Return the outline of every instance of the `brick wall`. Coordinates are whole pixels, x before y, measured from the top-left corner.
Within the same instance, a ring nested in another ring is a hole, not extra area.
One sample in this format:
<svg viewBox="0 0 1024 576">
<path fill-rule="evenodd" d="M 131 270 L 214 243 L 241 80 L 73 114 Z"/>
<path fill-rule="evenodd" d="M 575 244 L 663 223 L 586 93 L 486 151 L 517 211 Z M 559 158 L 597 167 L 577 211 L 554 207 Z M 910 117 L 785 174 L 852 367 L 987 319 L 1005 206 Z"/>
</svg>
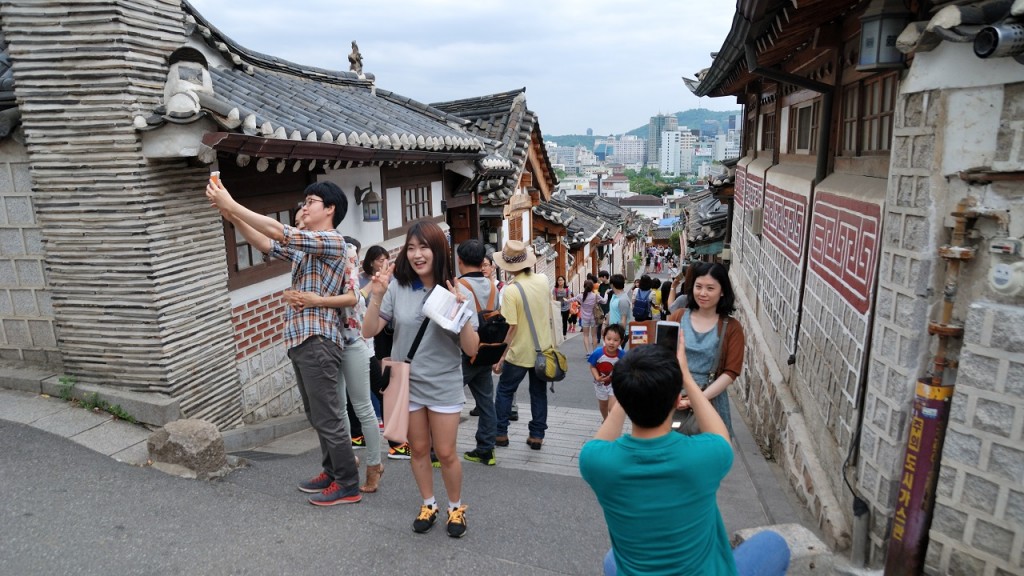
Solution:
<svg viewBox="0 0 1024 576">
<path fill-rule="evenodd" d="M 237 366 L 242 389 L 242 419 L 248 424 L 283 415 L 302 409 L 302 402 L 296 384 L 294 372 L 283 343 L 284 311 L 283 291 L 278 291 L 232 308 L 232 314 Z"/>
<path fill-rule="evenodd" d="M 59 368 L 62 364 L 57 342 L 52 303 L 44 272 L 44 256 L 41 235 L 34 211 L 28 159 L 24 146 L 9 136 L 0 145 L 0 212 L 0 359 L 43 364 Z"/>
</svg>

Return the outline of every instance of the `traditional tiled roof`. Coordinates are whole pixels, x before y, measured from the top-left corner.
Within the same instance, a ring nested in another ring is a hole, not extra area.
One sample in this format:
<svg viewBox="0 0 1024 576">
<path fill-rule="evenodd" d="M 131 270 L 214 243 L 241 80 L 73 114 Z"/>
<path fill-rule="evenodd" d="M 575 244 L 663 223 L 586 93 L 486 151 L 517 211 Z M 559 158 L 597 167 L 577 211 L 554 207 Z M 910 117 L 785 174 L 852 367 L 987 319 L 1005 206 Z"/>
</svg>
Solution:
<svg viewBox="0 0 1024 576">
<path fill-rule="evenodd" d="M 645 194 L 637 194 L 632 196 L 621 198 L 619 200 L 619 205 L 625 207 L 659 207 L 664 205 L 664 202 L 662 198 L 657 196 Z"/>
<path fill-rule="evenodd" d="M 478 161 L 479 176 L 463 183 L 457 193 L 476 189 L 482 204 L 503 205 L 514 192 L 526 164 L 534 131 L 539 132 L 536 115 L 526 107 L 525 87 L 515 90 L 489 95 L 451 101 L 432 103 L 433 107 L 468 121 L 467 130 L 472 134 L 486 138 L 489 142 L 487 149 L 491 154 L 488 158 L 501 158 L 506 162 L 491 168 Z M 546 152 L 541 146 L 545 161 L 547 161 Z"/>
<path fill-rule="evenodd" d="M 204 142 L 232 152 L 258 155 L 256 143 L 265 145 L 267 139 L 312 143 L 304 148 L 289 148 L 292 157 L 320 158 L 333 156 L 341 160 L 350 159 L 337 146 L 353 148 L 354 158 L 380 162 L 390 159 L 452 160 L 451 153 L 458 153 L 463 158 L 481 158 L 486 140 L 465 131 L 466 121 L 417 101 L 374 87 L 373 76 L 343 71 L 331 71 L 300 65 L 242 48 L 209 23 L 187 2 L 183 0 L 182 6 L 193 35 L 222 54 L 230 66 L 222 67 L 211 61 L 209 68 L 213 93 L 197 91 L 199 105 L 194 117 L 172 117 L 160 110 L 148 118 L 136 118 L 136 127 L 147 130 L 168 122 L 184 123 L 207 116 L 238 136 L 218 139 L 204 138 Z M 377 155 L 358 154 L 360 148 L 381 151 Z M 285 148 L 278 145 L 269 156 L 279 157 Z M 407 152 L 420 152 L 416 158 Z"/>
<path fill-rule="evenodd" d="M 597 237 L 602 240 L 613 235 L 618 229 L 616 223 L 609 221 L 584 203 L 579 202 L 573 198 L 568 198 L 563 195 L 557 195 L 548 201 L 542 202 L 533 208 L 534 214 L 550 222 L 565 226 L 567 241 L 570 245 L 588 242 Z"/>
</svg>

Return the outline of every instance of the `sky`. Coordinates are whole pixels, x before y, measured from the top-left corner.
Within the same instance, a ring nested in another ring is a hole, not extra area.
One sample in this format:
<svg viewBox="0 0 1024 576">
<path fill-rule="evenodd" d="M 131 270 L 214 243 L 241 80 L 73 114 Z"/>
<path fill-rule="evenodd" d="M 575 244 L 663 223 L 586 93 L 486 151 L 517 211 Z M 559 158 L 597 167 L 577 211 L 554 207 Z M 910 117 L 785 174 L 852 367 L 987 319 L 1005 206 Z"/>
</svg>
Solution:
<svg viewBox="0 0 1024 576">
<path fill-rule="evenodd" d="M 650 116 L 696 108 L 739 110 L 734 98 L 697 98 L 684 85 L 681 76 L 691 77 L 711 64 L 711 53 L 719 51 L 731 26 L 736 3 L 728 1 L 518 0 L 392 0 L 388 2 L 340 0 L 247 0 L 243 3 L 226 0 L 190 0 L 191 4 L 218 29 L 245 48 L 301 64 L 333 70 L 348 70 L 351 41 L 358 41 L 365 73 L 373 73 L 377 87 L 426 103 L 482 96 L 526 87 L 527 106 L 537 114 L 544 135 L 584 134 L 588 128 L 596 135 L 619 134 L 647 124 Z"/>
</svg>

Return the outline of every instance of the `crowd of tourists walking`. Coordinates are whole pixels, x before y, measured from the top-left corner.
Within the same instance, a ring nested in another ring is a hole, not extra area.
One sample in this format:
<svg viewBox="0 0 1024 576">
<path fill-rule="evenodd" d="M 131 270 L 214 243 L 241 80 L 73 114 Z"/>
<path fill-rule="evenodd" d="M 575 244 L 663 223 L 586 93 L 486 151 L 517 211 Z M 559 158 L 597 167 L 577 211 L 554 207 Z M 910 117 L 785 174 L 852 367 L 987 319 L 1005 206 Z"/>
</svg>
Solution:
<svg viewBox="0 0 1024 576">
<path fill-rule="evenodd" d="M 579 329 L 604 425 L 580 453 L 580 468 L 605 512 L 613 545 L 605 563 L 605 574 L 743 573 L 749 563 L 780 562 L 784 552 L 774 540 L 731 553 L 714 494 L 733 460 L 727 389 L 742 369 L 744 337 L 740 323 L 731 318 L 735 302 L 727 270 L 720 264 L 692 264 L 675 274 L 675 257 L 666 249 L 647 253 L 647 265 L 654 275 L 642 274 L 628 291 L 624 275 L 603 270 L 586 278 L 577 294 L 562 275 L 551 286 L 547 277 L 533 271 L 537 258 L 530 245 L 511 239 L 493 253 L 476 239 L 460 243 L 454 258 L 443 228 L 425 219 L 411 225 L 393 263 L 383 246 L 369 246 L 359 258 L 360 242 L 337 231 L 348 210 L 346 197 L 334 183 L 320 181 L 307 187 L 294 227 L 249 210 L 234 200 L 219 179 L 212 178 L 206 190 L 210 202 L 250 245 L 272 257 L 291 262 L 291 288 L 285 292 L 285 339 L 305 412 L 320 441 L 322 470 L 297 485 L 313 505 L 328 506 L 360 502 L 364 494 L 380 491 L 384 474 L 382 428 L 388 438 L 388 459 L 408 459 L 421 501 L 411 527 L 417 534 L 430 531 L 444 510 L 447 536 L 459 538 L 468 534 L 467 504 L 462 501 L 462 460 L 494 466 L 496 447 L 509 446 L 516 390 L 526 380 L 531 403 L 527 437 L 517 439 L 536 451 L 543 448 L 547 426 L 547 383 L 568 369 L 562 354 L 556 350 L 551 304 L 560 311 L 562 336 Z M 671 348 L 630 342 L 637 325 L 660 320 L 679 327 Z M 475 448 L 458 457 L 456 443 L 467 387 L 474 399 L 478 416 Z M 429 314 L 426 303 L 438 291 L 455 304 L 443 320 Z M 440 467 L 446 505 L 436 497 L 432 467 Z M 367 470 L 362 486 L 355 449 L 362 449 Z M 635 496 L 649 489 L 660 505 L 642 504 Z M 626 417 L 633 422 L 632 434 L 619 437 Z M 672 279 L 661 282 L 654 276 L 669 271 Z M 683 419 L 693 427 L 672 432 Z M 665 546 L 678 538 L 686 546 Z"/>
</svg>

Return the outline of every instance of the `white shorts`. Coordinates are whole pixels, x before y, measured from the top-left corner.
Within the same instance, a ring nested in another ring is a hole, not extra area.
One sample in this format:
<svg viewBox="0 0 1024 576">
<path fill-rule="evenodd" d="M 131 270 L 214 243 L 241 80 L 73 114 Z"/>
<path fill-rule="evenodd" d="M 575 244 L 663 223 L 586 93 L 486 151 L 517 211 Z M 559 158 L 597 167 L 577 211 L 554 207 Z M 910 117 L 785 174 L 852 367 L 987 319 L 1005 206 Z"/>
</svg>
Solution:
<svg viewBox="0 0 1024 576">
<path fill-rule="evenodd" d="M 610 383 L 606 385 L 595 381 L 594 384 L 595 392 L 598 400 L 605 401 L 614 396 L 614 392 Z"/>
<path fill-rule="evenodd" d="M 461 413 L 463 409 L 464 404 L 449 405 L 443 406 L 426 406 L 410 401 L 409 404 L 409 411 L 412 412 L 425 408 L 432 412 L 442 414 L 448 414 Z"/>
</svg>

